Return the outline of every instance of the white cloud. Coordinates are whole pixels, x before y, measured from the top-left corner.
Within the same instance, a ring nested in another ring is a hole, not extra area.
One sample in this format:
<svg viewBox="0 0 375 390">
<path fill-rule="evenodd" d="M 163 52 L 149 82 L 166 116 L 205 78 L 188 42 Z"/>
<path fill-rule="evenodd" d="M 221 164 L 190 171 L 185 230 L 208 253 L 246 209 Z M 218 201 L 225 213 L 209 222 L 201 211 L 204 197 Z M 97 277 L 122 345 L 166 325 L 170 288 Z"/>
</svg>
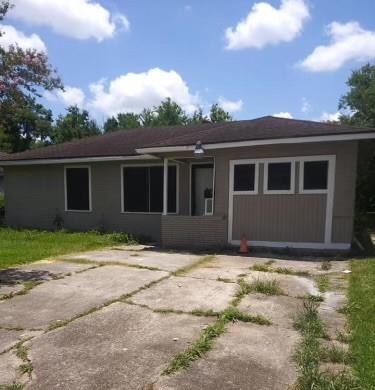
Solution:
<svg viewBox="0 0 375 390">
<path fill-rule="evenodd" d="M 264 2 L 255 3 L 246 18 L 238 23 L 236 27 L 230 27 L 226 29 L 225 35 L 227 43 L 226 49 L 237 50 L 247 48 L 261 48 L 267 45 L 275 45 L 282 42 L 289 42 L 296 38 L 301 33 L 304 23 L 309 17 L 309 10 L 304 0 L 282 0 L 279 10 L 268 3 Z"/>
<path fill-rule="evenodd" d="M 221 107 L 226 111 L 230 113 L 238 112 L 242 110 L 243 106 L 243 102 L 241 99 L 236 101 L 232 101 L 224 98 L 225 97 L 219 97 L 218 102 L 220 106 Z"/>
<path fill-rule="evenodd" d="M 112 37 L 118 28 L 129 29 L 129 22 L 125 15 L 119 14 L 115 14 L 111 15 L 109 11 L 98 3 L 91 0 L 13 0 L 12 2 L 15 6 L 9 13 L 10 16 L 27 22 L 33 24 L 51 27 L 54 32 L 77 39 L 83 39 L 94 38 L 98 41 Z"/>
<path fill-rule="evenodd" d="M 324 45 L 316 47 L 311 54 L 299 64 L 306 70 L 313 72 L 333 71 L 338 69 L 350 60 L 365 61 L 370 60 L 375 58 L 375 32 L 363 29 L 358 22 L 341 23 L 337 22 L 333 22 L 327 26 L 327 33 L 330 38 L 330 43 L 324 47 Z"/>
<path fill-rule="evenodd" d="M 110 116 L 115 115 L 120 112 L 139 112 L 144 108 L 148 108 L 160 104 L 161 101 L 169 97 L 190 114 L 198 108 L 199 99 L 197 95 L 192 95 L 189 90 L 188 85 L 176 71 L 165 71 L 158 68 L 154 68 L 142 73 L 128 73 L 120 76 L 108 82 L 102 80 L 96 83 L 90 85 L 90 90 L 93 95 L 91 100 L 88 102 L 88 106 L 92 109 Z"/>
<path fill-rule="evenodd" d="M 288 119 L 293 119 L 293 117 L 291 113 L 287 112 L 279 112 L 281 113 L 276 113 L 272 115 L 274 117 Z"/>
<path fill-rule="evenodd" d="M 83 91 L 79 88 L 75 87 L 66 86 L 64 91 L 60 90 L 52 93 L 48 91 L 45 93 L 45 98 L 50 101 L 58 101 L 65 105 L 65 106 L 69 106 L 76 105 L 83 108 L 85 101 L 85 95 Z"/>
<path fill-rule="evenodd" d="M 23 32 L 16 29 L 12 26 L 8 25 L 0 25 L 0 29 L 3 35 L 0 38 L 0 45 L 6 49 L 13 44 L 17 44 L 20 48 L 25 49 L 35 49 L 40 52 L 47 52 L 47 48 L 41 38 L 36 34 L 32 34 L 29 36 L 25 35 Z"/>
<path fill-rule="evenodd" d="M 340 112 L 332 113 L 323 112 L 320 118 L 320 121 L 324 122 L 328 121 L 333 122 L 331 121 L 338 122 L 341 115 L 341 113 Z"/>
<path fill-rule="evenodd" d="M 307 113 L 311 111 L 312 107 L 309 101 L 304 97 L 303 96 L 302 101 L 301 112 L 303 113 Z"/>
</svg>

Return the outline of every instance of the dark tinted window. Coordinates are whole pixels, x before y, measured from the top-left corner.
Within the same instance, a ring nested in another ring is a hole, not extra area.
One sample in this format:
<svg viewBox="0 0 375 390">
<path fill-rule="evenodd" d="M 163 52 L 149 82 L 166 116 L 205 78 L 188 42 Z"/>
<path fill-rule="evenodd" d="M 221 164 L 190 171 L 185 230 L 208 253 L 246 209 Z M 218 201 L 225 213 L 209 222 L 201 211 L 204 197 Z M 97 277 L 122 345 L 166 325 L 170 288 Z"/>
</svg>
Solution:
<svg viewBox="0 0 375 390">
<path fill-rule="evenodd" d="M 124 211 L 133 212 L 162 212 L 163 208 L 163 167 L 158 166 L 156 167 L 127 167 L 123 169 L 124 185 Z M 176 166 L 168 167 L 168 212 L 176 212 L 176 185 L 177 181 Z"/>
<path fill-rule="evenodd" d="M 234 166 L 234 186 L 233 191 L 254 191 L 255 185 L 255 164 L 241 164 Z"/>
<path fill-rule="evenodd" d="M 272 191 L 276 191 L 291 190 L 291 162 L 281 163 L 268 163 L 268 190 Z"/>
<path fill-rule="evenodd" d="M 328 161 L 311 161 L 307 162 L 304 162 L 304 173 L 303 184 L 305 190 L 326 190 L 328 183 Z"/>
<path fill-rule="evenodd" d="M 90 210 L 89 178 L 89 168 L 66 168 L 66 186 L 67 208 L 69 210 L 86 211 Z"/>
<path fill-rule="evenodd" d="M 149 173 L 148 168 L 142 167 L 134 167 L 130 168 L 125 168 L 123 172 L 124 178 L 123 182 L 124 188 L 124 210 L 132 212 L 147 212 L 149 209 L 149 198 L 148 194 L 149 186 Z"/>
</svg>

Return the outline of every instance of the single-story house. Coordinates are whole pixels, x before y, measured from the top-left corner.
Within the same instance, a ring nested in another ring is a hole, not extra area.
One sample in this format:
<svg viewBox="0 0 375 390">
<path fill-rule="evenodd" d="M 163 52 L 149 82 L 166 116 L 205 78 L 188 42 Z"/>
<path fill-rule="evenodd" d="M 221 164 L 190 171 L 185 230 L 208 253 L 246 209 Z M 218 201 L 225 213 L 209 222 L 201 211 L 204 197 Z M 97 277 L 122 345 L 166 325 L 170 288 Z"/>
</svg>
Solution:
<svg viewBox="0 0 375 390">
<path fill-rule="evenodd" d="M 4 172 L 2 168 L 0 166 L 0 193 L 3 193 L 4 191 Z M 0 159 L 6 158 L 7 154 L 3 152 L 0 151 Z"/>
<path fill-rule="evenodd" d="M 198 247 L 238 245 L 242 237 L 246 238 L 251 246 L 283 247 L 330 250 L 348 250 L 352 243 L 358 142 L 375 138 L 375 129 L 353 127 L 307 121 L 263 117 L 258 119 L 223 123 L 126 130 L 5 156 L 0 161 L 6 172 L 6 221 L 9 226 L 52 229 L 57 215 L 62 221 L 65 228 L 75 230 L 104 229 L 108 231 L 122 231 L 149 237 L 166 247 Z"/>
</svg>

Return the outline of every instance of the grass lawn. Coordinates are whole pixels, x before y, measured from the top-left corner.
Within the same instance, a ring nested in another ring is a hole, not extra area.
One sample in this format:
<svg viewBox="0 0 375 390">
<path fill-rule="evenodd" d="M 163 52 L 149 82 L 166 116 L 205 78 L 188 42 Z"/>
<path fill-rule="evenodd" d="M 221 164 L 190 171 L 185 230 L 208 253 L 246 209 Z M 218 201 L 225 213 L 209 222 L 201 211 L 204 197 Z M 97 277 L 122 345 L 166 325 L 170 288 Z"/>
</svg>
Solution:
<svg viewBox="0 0 375 390">
<path fill-rule="evenodd" d="M 101 234 L 95 232 L 79 233 L 75 233 L 63 231 L 55 232 L 51 232 L 32 230 L 18 230 L 0 227 L 0 268 L 4 268 L 19 264 L 27 263 L 53 256 L 82 251 L 96 249 L 102 247 L 124 243 L 129 243 L 133 241 L 126 233 Z"/>
<path fill-rule="evenodd" d="M 350 325 L 352 330 L 351 346 L 354 368 L 361 382 L 364 389 L 375 389 L 375 259 L 369 259 L 365 260 L 354 260 L 351 265 L 352 273 L 350 277 L 349 296 L 348 312 Z"/>
</svg>

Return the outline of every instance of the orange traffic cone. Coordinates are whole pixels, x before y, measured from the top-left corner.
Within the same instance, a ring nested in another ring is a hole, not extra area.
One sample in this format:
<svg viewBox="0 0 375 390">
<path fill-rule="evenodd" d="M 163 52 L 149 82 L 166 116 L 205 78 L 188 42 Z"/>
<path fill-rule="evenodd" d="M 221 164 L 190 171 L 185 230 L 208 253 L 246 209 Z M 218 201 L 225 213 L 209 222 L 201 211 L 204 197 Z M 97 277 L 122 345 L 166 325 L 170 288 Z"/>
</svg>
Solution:
<svg viewBox="0 0 375 390">
<path fill-rule="evenodd" d="M 240 249 L 239 248 L 239 253 L 244 254 L 248 254 L 249 250 L 248 249 L 248 243 L 245 235 L 243 234 L 241 238 Z"/>
</svg>

